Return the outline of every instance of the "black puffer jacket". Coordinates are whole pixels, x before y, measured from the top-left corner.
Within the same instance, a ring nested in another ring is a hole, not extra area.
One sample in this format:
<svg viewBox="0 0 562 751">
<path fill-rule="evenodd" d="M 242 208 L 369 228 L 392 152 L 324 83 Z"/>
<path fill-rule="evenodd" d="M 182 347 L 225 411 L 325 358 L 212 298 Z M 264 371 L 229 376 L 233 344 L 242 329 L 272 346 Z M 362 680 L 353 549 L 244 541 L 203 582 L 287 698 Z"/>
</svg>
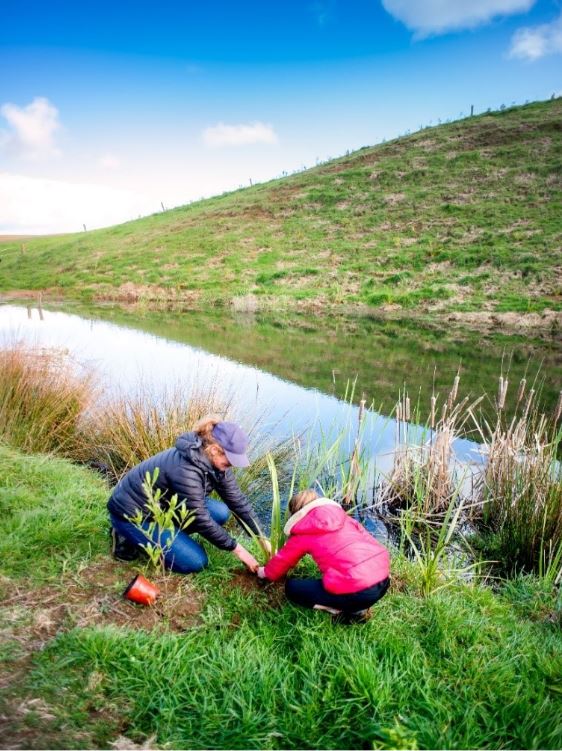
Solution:
<svg viewBox="0 0 562 751">
<path fill-rule="evenodd" d="M 155 469 L 159 467 L 159 475 L 155 487 L 162 491 L 161 504 L 177 493 L 179 501 L 196 514 L 186 533 L 197 532 L 220 549 L 233 550 L 237 543 L 224 529 L 211 518 L 205 505 L 205 497 L 215 490 L 232 512 L 255 533 L 260 531 L 248 500 L 241 491 L 231 469 L 224 472 L 215 469 L 201 449 L 201 440 L 194 432 L 182 434 L 178 439 L 175 447 L 162 452 L 134 467 L 122 478 L 114 489 L 108 503 L 110 513 L 120 518 L 134 517 L 140 509 L 144 516 L 148 516 L 145 494 L 142 485 L 148 471 L 152 477 Z"/>
</svg>

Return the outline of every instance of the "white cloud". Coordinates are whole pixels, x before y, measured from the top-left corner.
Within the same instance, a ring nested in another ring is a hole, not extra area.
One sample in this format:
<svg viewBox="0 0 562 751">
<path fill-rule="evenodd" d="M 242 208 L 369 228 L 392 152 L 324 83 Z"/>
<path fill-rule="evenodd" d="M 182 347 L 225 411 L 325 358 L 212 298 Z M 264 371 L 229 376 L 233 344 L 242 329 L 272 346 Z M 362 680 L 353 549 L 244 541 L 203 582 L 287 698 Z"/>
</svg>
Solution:
<svg viewBox="0 0 562 751">
<path fill-rule="evenodd" d="M 495 17 L 528 11 L 537 0 L 382 0 L 382 4 L 388 13 L 398 20 L 402 22 L 420 38 L 433 34 L 441 34 L 450 31 L 477 27 L 490 21 Z"/>
<path fill-rule="evenodd" d="M 537 60 L 547 55 L 562 53 L 562 13 L 558 19 L 550 23 L 531 27 L 525 27 L 517 30 L 512 38 L 511 45 L 509 52 L 509 57 L 533 61 Z"/>
<path fill-rule="evenodd" d="M 211 147 L 234 146 L 240 146 L 261 143 L 270 144 L 274 144 L 278 143 L 278 138 L 272 125 L 263 123 L 258 121 L 253 123 L 232 125 L 221 123 L 205 129 L 202 134 L 203 139 L 206 144 Z"/>
<path fill-rule="evenodd" d="M 108 170 L 112 170 L 116 169 L 121 166 L 121 159 L 114 154 L 110 153 L 106 153 L 101 156 L 98 161 L 99 166 L 103 168 Z"/>
<path fill-rule="evenodd" d="M 59 114 L 57 109 L 45 97 L 35 97 L 31 103 L 24 107 L 19 107 L 11 103 L 6 103 L 0 108 L 0 112 L 9 124 L 10 130 L 2 132 L 1 145 L 18 156 L 31 159 L 40 159 L 61 155 L 55 144 L 55 133 L 60 129 Z"/>
<path fill-rule="evenodd" d="M 84 223 L 88 229 L 111 225 L 136 218 L 140 215 L 155 212 L 160 208 L 155 201 L 131 192 L 89 183 L 73 183 L 0 172 L 0 234 L 24 234 L 70 232 L 82 230 Z"/>
</svg>

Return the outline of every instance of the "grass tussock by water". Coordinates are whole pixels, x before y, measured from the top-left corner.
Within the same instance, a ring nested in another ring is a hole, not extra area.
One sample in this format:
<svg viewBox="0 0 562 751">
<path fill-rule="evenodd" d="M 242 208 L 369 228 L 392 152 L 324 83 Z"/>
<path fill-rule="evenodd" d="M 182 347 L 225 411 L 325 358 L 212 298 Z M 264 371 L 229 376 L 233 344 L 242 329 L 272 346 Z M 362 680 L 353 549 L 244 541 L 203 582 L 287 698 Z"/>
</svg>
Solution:
<svg viewBox="0 0 562 751">
<path fill-rule="evenodd" d="M 557 579 L 562 575 L 562 465 L 559 460 L 562 435 L 562 393 L 553 413 L 543 414 L 536 402 L 536 392 L 522 380 L 518 386 L 518 412 L 508 421 L 502 412 L 509 383 L 507 378 L 500 377 L 495 424 L 474 418 L 486 457 L 485 468 L 480 478 L 478 492 L 480 514 L 479 523 L 484 534 L 485 548 L 501 561 L 504 568 L 511 572 L 519 570 L 536 571 Z"/>
<path fill-rule="evenodd" d="M 222 394 L 217 383 L 212 383 L 206 388 L 187 390 L 179 386 L 160 395 L 156 404 L 148 391 L 142 389 L 132 396 L 118 396 L 104 405 L 87 419 L 89 438 L 84 449 L 97 461 L 106 466 L 114 477 L 119 478 L 132 467 L 150 457 L 173 446 L 179 435 L 192 429 L 193 425 L 206 414 L 214 413 L 227 420 L 232 414 L 232 399 Z"/>
<path fill-rule="evenodd" d="M 414 509 L 423 516 L 445 513 L 459 492 L 459 485 L 462 481 L 462 469 L 456 460 L 453 446 L 454 442 L 464 431 L 470 412 L 482 401 L 482 397 L 472 401 L 467 397 L 457 402 L 460 379 L 458 374 L 446 399 L 440 403 L 438 396 L 433 394 L 430 400 L 429 415 L 424 425 L 419 403 L 412 409 L 409 395 L 404 391 L 396 406 L 396 435 L 392 469 L 382 486 L 377 503 L 393 511 L 399 509 Z"/>
<path fill-rule="evenodd" d="M 150 457 L 173 446 L 180 434 L 190 430 L 201 417 L 212 413 L 224 420 L 240 422 L 250 437 L 252 465 L 238 477 L 243 491 L 263 495 L 269 487 L 267 455 L 270 451 L 279 462 L 287 457 L 288 443 L 273 441 L 263 429 L 264 415 L 248 416 L 238 409 L 231 394 L 218 381 L 188 386 L 179 385 L 168 389 L 156 398 L 143 386 L 133 395 L 117 395 L 105 401 L 100 400 L 96 391 L 94 373 L 78 366 L 63 351 L 31 349 L 15 344 L 0 350 L 0 440 L 30 453 L 52 453 L 91 465 L 103 471 L 111 481 L 116 481 L 130 468 Z"/>
<path fill-rule="evenodd" d="M 72 455 L 78 444 L 83 417 L 92 402 L 94 383 L 92 375 L 80 368 L 61 351 L 31 349 L 17 343 L 0 350 L 0 440 L 29 452 L 54 453 L 62 455 Z"/>
<path fill-rule="evenodd" d="M 523 380 L 518 384 L 515 414 L 509 418 L 504 414 L 509 385 L 509 379 L 501 375 L 492 417 L 487 417 L 479 408 L 485 398 L 457 400 L 461 378 L 457 375 L 447 398 L 440 407 L 435 394 L 431 399 L 428 417 L 424 425 L 421 421 L 419 405 L 411 416 L 408 396 L 403 395 L 396 408 L 396 445 L 391 472 L 383 479 L 376 505 L 401 517 L 401 527 L 410 540 L 413 529 L 420 531 L 424 550 L 434 553 L 443 539 L 443 524 L 452 518 L 458 527 L 468 519 L 479 533 L 471 537 L 477 546 L 489 558 L 495 560 L 503 572 L 533 571 L 556 580 L 562 576 L 562 466 L 559 461 L 562 432 L 562 396 L 554 410 L 548 414 L 541 412 L 536 391 Z M 466 434 L 469 420 L 473 427 L 469 435 L 480 443 L 479 455 L 471 466 L 456 459 L 453 444 L 460 434 Z M 451 516 L 452 508 L 465 504 L 465 513 Z M 451 540 L 450 529 L 446 534 L 447 543 Z M 430 547 L 431 538 L 437 547 Z"/>
</svg>

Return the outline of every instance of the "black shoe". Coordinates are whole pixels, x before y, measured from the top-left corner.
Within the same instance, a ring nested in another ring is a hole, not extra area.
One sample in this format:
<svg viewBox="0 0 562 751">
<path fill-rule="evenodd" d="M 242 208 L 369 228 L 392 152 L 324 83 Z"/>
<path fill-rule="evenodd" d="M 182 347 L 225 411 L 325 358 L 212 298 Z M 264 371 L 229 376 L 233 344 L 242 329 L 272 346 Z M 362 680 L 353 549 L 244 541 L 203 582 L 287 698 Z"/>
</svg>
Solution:
<svg viewBox="0 0 562 751">
<path fill-rule="evenodd" d="M 132 543 L 126 538 L 118 533 L 114 528 L 110 528 L 111 542 L 111 551 L 114 558 L 123 561 L 131 561 L 136 560 L 139 556 L 139 550 L 138 546 Z"/>
<path fill-rule="evenodd" d="M 334 624 L 349 625 L 363 623 L 367 622 L 370 619 L 371 615 L 370 609 L 365 609 L 360 611 L 348 612 L 343 611 L 331 617 Z"/>
</svg>

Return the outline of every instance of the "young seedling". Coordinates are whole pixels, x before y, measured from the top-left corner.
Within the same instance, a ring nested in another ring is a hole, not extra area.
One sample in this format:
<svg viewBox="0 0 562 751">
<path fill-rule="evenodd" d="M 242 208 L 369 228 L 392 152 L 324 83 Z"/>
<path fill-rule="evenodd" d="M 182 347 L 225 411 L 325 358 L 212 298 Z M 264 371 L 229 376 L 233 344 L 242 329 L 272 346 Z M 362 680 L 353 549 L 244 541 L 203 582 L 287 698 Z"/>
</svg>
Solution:
<svg viewBox="0 0 562 751">
<path fill-rule="evenodd" d="M 146 552 L 152 565 L 165 573 L 165 559 L 178 534 L 186 529 L 192 521 L 194 515 L 186 508 L 184 503 L 179 502 L 177 494 L 173 495 L 165 505 L 161 503 L 162 492 L 156 485 L 159 475 L 159 468 L 155 467 L 152 477 L 148 471 L 142 486 L 147 498 L 146 508 L 149 513 L 149 522 L 140 510 L 136 515 L 127 519 L 146 537 L 147 542 L 141 546 Z"/>
</svg>

